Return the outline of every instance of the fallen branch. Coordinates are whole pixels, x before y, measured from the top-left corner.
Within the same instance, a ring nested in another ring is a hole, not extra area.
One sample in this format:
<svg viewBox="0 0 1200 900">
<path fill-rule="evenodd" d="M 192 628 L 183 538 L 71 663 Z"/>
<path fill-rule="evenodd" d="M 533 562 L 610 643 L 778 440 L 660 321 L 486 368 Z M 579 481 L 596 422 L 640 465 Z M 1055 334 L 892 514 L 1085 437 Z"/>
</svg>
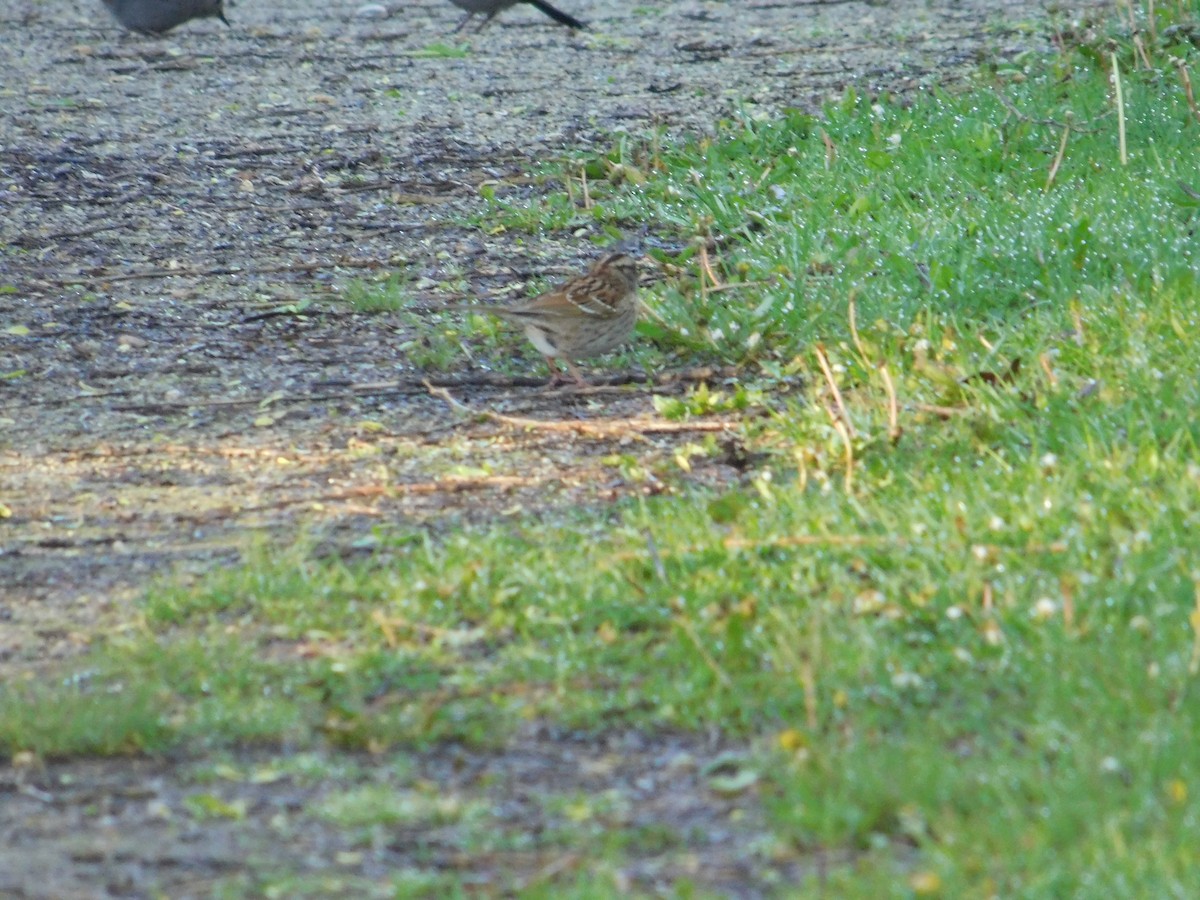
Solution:
<svg viewBox="0 0 1200 900">
<path fill-rule="evenodd" d="M 818 343 L 815 348 L 815 353 L 820 367 L 830 389 L 834 402 L 833 408 L 829 411 L 835 422 L 840 421 L 847 431 L 848 438 L 855 438 L 855 431 L 849 417 L 825 350 L 824 346 Z"/>
<path fill-rule="evenodd" d="M 474 409 L 453 397 L 447 389 L 426 382 L 426 387 L 431 395 L 443 400 L 454 409 L 467 415 L 476 416 L 501 424 L 531 430 L 578 434 L 592 437 L 605 438 L 619 436 L 692 432 L 716 432 L 725 431 L 735 427 L 738 423 L 725 420 L 711 421 L 676 422 L 639 418 L 629 418 L 617 420 L 604 420 L 593 422 L 536 419 L 508 415 L 489 410 Z"/>
</svg>

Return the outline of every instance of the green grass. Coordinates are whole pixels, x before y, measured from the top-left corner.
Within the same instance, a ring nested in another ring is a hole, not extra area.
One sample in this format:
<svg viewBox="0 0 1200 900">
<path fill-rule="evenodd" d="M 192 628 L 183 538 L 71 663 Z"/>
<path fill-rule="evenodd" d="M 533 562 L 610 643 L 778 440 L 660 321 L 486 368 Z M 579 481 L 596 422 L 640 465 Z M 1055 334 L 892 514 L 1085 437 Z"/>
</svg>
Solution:
<svg viewBox="0 0 1200 900">
<path fill-rule="evenodd" d="M 349 283 L 342 292 L 344 300 L 354 311 L 365 313 L 394 312 L 406 310 L 413 305 L 414 297 L 411 277 L 404 273 L 393 273 L 385 278 L 374 282 L 360 280 Z"/>
<path fill-rule="evenodd" d="M 256 555 L 245 565 L 149 596 L 145 631 L 113 638 L 89 660 L 90 678 L 54 686 L 9 685 L 0 690 L 0 747 L 49 755 L 252 745 L 376 749 L 460 741 L 471 747 L 501 746 L 521 721 L 548 720 L 576 729 L 715 729 L 752 747 L 774 840 L 801 858 L 822 849 L 853 851 L 813 896 L 1193 897 L 1200 888 L 1193 850 L 1200 842 L 1197 690 L 1200 503 L 1200 265 L 1197 250 L 1200 127 L 1187 104 L 1172 60 L 1195 67 L 1197 51 L 1167 25 L 1197 21 L 1194 4 L 1159 12 L 1151 69 L 1139 68 L 1127 36 L 1116 31 L 1129 162 L 1121 164 L 1105 35 L 1049 58 L 1031 57 L 985 72 L 966 94 L 925 93 L 906 104 L 851 96 L 818 119 L 798 114 L 729 123 L 716 141 L 679 147 L 654 139 L 618 154 L 644 177 L 597 188 L 598 207 L 578 214 L 609 223 L 653 222 L 691 249 L 663 261 L 667 277 L 647 298 L 657 317 L 643 326 L 661 365 L 720 359 L 743 367 L 739 389 L 661 402 L 672 417 L 757 408 L 741 439 L 767 459 L 743 487 L 715 497 L 696 491 L 543 522 L 454 532 L 440 539 L 388 533 L 367 564 L 315 558 L 306 547 Z M 348 828 L 462 813 L 364 787 L 320 813 Z M 568 838 L 613 859 L 631 842 L 674 839 L 613 830 L 604 841 L 575 828 Z M 710 262 L 724 290 L 704 286 L 697 247 L 711 237 Z M 491 213 L 508 228 L 529 214 L 497 197 Z M 804 398 L 780 399 L 779 386 L 799 376 Z M 591 896 L 571 875 L 561 889 Z M 819 363 L 823 352 L 845 413 Z M 604 798 L 563 799 L 567 810 Z M 888 429 L 893 395 L 900 433 Z"/>
</svg>

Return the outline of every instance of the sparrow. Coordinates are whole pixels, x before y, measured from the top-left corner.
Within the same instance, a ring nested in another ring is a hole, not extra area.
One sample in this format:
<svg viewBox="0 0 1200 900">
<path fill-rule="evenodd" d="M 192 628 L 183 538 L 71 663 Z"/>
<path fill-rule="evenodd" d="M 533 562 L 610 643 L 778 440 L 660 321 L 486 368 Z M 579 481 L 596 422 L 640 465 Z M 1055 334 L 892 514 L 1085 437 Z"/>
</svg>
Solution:
<svg viewBox="0 0 1200 900">
<path fill-rule="evenodd" d="M 575 29 L 585 28 L 584 23 L 556 8 L 544 0 L 450 0 L 457 6 L 467 12 L 454 30 L 457 34 L 475 14 L 485 14 L 485 18 L 477 30 L 481 30 L 501 11 L 515 5 L 519 2 L 528 2 L 549 17 L 562 24 Z"/>
<path fill-rule="evenodd" d="M 103 0 L 104 4 L 118 21 L 128 30 L 149 35 L 162 34 L 193 18 L 216 17 L 229 26 L 224 14 L 224 0 Z"/>
<path fill-rule="evenodd" d="M 528 339 L 547 361 L 552 373 L 550 388 L 563 379 L 556 361 L 562 361 L 576 384 L 585 388 L 587 384 L 574 361 L 608 352 L 627 342 L 633 333 L 641 309 L 637 296 L 638 270 L 636 261 L 624 252 L 610 252 L 594 262 L 586 273 L 570 279 L 537 296 L 505 306 L 471 305 L 447 307 L 451 309 L 492 314 L 522 327 Z"/>
</svg>

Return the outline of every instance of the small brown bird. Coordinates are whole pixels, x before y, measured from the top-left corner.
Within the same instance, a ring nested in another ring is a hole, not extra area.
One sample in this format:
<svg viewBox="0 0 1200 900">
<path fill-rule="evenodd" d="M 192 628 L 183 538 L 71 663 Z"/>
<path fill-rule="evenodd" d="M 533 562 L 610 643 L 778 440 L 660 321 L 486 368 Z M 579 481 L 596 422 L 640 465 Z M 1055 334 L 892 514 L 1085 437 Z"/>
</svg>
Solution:
<svg viewBox="0 0 1200 900">
<path fill-rule="evenodd" d="M 627 342 L 634 332 L 640 308 L 637 296 L 638 270 L 634 259 L 622 252 L 611 252 L 594 262 L 586 273 L 570 279 L 542 294 L 507 306 L 467 305 L 447 308 L 475 312 L 490 313 L 523 327 L 526 336 L 547 361 L 553 374 L 549 386 L 558 384 L 563 379 L 555 360 L 562 360 L 577 385 L 588 386 L 573 360 L 604 354 Z"/>
<path fill-rule="evenodd" d="M 485 18 L 477 30 L 482 30 L 499 12 L 513 6 L 518 2 L 527 2 L 549 17 L 562 24 L 575 29 L 585 28 L 585 24 L 566 13 L 556 8 L 543 0 L 450 0 L 457 6 L 467 12 L 454 31 L 459 32 L 475 14 L 484 14 Z"/>
<path fill-rule="evenodd" d="M 196 18 L 214 17 L 229 25 L 224 13 L 224 0 L 103 0 L 104 4 L 118 21 L 130 31 L 151 35 L 162 34 L 187 21 Z"/>
</svg>

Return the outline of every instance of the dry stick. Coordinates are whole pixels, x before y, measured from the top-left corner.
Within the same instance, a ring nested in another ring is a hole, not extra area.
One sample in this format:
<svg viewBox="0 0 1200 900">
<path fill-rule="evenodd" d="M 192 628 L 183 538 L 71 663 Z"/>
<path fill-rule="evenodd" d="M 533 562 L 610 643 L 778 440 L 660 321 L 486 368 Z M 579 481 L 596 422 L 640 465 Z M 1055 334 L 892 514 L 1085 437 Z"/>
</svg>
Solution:
<svg viewBox="0 0 1200 900">
<path fill-rule="evenodd" d="M 558 432 L 571 432 L 601 438 L 610 438 L 618 435 L 625 436 L 637 432 L 639 437 L 648 434 L 674 434 L 692 432 L 726 432 L 737 426 L 737 422 L 727 421 L 679 423 L 632 419 L 625 419 L 601 424 L 580 422 L 548 421 L 503 415 L 489 411 L 481 411 L 481 415 L 491 421 L 531 430 Z"/>
<path fill-rule="evenodd" d="M 1071 129 L 1071 125 L 1069 121 L 1064 127 L 1058 150 L 1050 168 L 1045 186 L 1044 187 L 1044 192 L 1049 192 L 1053 184 L 1065 155 L 1066 150 Z"/>
<path fill-rule="evenodd" d="M 581 180 L 583 199 L 583 207 L 586 211 L 592 209 L 593 205 L 590 196 L 586 168 L 581 167 Z"/>
<path fill-rule="evenodd" d="M 831 169 L 833 164 L 836 160 L 836 146 L 826 131 L 821 128 L 820 134 L 826 150 L 825 159 L 825 168 L 827 171 Z"/>
<path fill-rule="evenodd" d="M 690 622 L 682 613 L 674 616 L 674 622 L 690 639 L 701 657 L 721 683 L 727 689 L 732 688 L 732 681 L 703 645 Z"/>
<path fill-rule="evenodd" d="M 1074 603 L 1073 589 L 1070 584 L 1066 579 L 1060 579 L 1060 590 L 1063 600 L 1062 611 L 1064 626 L 1065 630 L 1069 633 L 1074 633 L 1075 608 Z"/>
<path fill-rule="evenodd" d="M 707 276 L 711 283 L 711 288 L 715 290 L 720 288 L 724 285 L 717 277 L 714 272 L 705 246 L 701 244 L 700 251 L 700 262 L 703 273 Z"/>
<path fill-rule="evenodd" d="M 665 583 L 668 580 L 666 570 L 659 549 L 651 531 L 647 528 L 644 533 L 646 540 L 648 552 L 651 558 L 655 574 L 657 578 Z"/>
<path fill-rule="evenodd" d="M 838 415 L 835 419 L 840 418 L 845 424 L 850 435 L 853 436 L 855 432 L 847 414 L 844 404 L 825 351 L 823 344 L 818 343 L 814 349 L 821 369 L 831 390 L 835 402 Z"/>
<path fill-rule="evenodd" d="M 562 855 L 543 866 L 529 878 L 520 884 L 521 891 L 541 885 L 572 869 L 578 868 L 581 861 L 581 854 L 574 852 L 569 852 Z"/>
<path fill-rule="evenodd" d="M 856 312 L 855 293 L 853 289 L 849 292 L 848 301 L 848 313 L 849 325 L 852 341 L 862 360 L 864 367 L 869 369 L 873 366 L 869 357 L 862 345 L 857 328 L 856 317 Z"/>
<path fill-rule="evenodd" d="M 811 659 L 805 658 L 801 667 L 801 678 L 806 716 L 806 725 L 811 733 L 815 733 L 818 727 L 817 692 L 816 682 L 813 665 Z"/>
<path fill-rule="evenodd" d="M 474 410 L 454 398 L 446 388 L 436 387 L 427 380 L 424 380 L 423 383 L 428 392 L 433 396 L 443 400 L 454 409 L 464 413 L 473 415 L 476 414 Z"/>
<path fill-rule="evenodd" d="M 1127 152 L 1125 120 L 1122 85 L 1118 60 L 1114 50 L 1111 54 L 1112 70 L 1112 78 L 1115 89 L 1115 101 L 1118 120 L 1119 152 L 1121 164 L 1127 167 L 1128 161 Z"/>
<path fill-rule="evenodd" d="M 1043 353 L 1038 356 L 1039 362 L 1049 381 L 1052 387 L 1058 386 L 1058 379 L 1049 360 L 1048 354 Z"/>
<path fill-rule="evenodd" d="M 895 387 L 886 363 L 881 363 L 878 368 L 888 397 L 888 434 L 890 442 L 894 445 L 898 443 L 902 435 L 902 430 L 898 423 L 898 400 Z"/>
<path fill-rule="evenodd" d="M 808 481 L 807 454 L 803 450 L 793 453 L 797 466 L 797 490 L 798 494 L 803 494 L 807 491 Z"/>
<path fill-rule="evenodd" d="M 849 325 L 853 343 L 861 357 L 865 367 L 878 369 L 882 379 L 888 399 L 889 439 L 893 445 L 898 442 L 902 432 L 898 424 L 898 406 L 895 388 L 886 364 L 882 362 L 877 364 L 872 363 L 861 342 L 857 328 L 855 299 L 853 290 L 848 297 L 848 309 Z"/>
<path fill-rule="evenodd" d="M 1198 109 L 1186 63 L 1183 59 L 1176 58 L 1174 61 L 1180 78 L 1184 88 L 1187 102 L 1193 116 L 1200 123 L 1200 109 Z"/>
<path fill-rule="evenodd" d="M 481 416 L 490 421 L 525 429 L 556 432 L 567 432 L 601 438 L 638 432 L 642 434 L 665 434 L 697 431 L 704 432 L 715 432 L 726 431 L 736 426 L 736 422 L 727 421 L 679 423 L 629 419 L 601 423 L 554 421 L 547 421 L 506 415 L 489 410 L 476 410 L 454 398 L 447 390 L 425 382 L 425 386 L 431 395 L 443 400 L 453 408 L 468 415 Z"/>
<path fill-rule="evenodd" d="M 399 643 L 398 629 L 408 629 L 416 633 L 436 638 L 455 634 L 456 629 L 435 626 L 394 615 L 387 615 L 382 610 L 376 609 L 371 613 L 370 618 L 380 629 L 388 646 L 393 649 L 397 647 Z"/>
<path fill-rule="evenodd" d="M 838 418 L 831 409 L 825 407 L 831 418 L 833 426 L 843 441 L 845 452 L 846 471 L 844 481 L 846 493 L 851 493 L 853 488 L 854 460 L 852 440 L 845 422 Z"/>
<path fill-rule="evenodd" d="M 1085 339 L 1085 331 L 1083 319 L 1079 307 L 1073 304 L 1070 309 L 1075 333 L 1075 339 L 1078 346 L 1083 346 Z"/>
<path fill-rule="evenodd" d="M 1200 581 L 1196 581 L 1194 588 L 1196 604 L 1194 610 L 1189 617 L 1194 633 L 1194 641 L 1191 659 L 1189 663 L 1189 672 L 1193 675 L 1200 674 Z"/>
<path fill-rule="evenodd" d="M 767 177 L 773 169 L 773 164 L 768 164 L 754 184 L 752 190 L 756 191 L 759 190 Z"/>
<path fill-rule="evenodd" d="M 1132 39 L 1135 47 L 1146 69 L 1152 69 L 1153 67 L 1142 40 L 1135 32 Z"/>
</svg>

